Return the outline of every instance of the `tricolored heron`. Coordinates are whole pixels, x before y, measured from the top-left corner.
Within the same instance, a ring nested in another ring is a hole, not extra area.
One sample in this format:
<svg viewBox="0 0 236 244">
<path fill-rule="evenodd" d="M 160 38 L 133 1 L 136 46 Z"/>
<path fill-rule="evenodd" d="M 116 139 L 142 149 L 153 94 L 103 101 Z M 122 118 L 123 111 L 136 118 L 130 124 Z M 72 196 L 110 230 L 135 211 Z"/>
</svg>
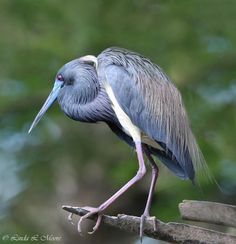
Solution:
<svg viewBox="0 0 236 244">
<path fill-rule="evenodd" d="M 125 49 L 117 48 L 108 48 L 96 57 L 89 55 L 74 60 L 64 65 L 57 73 L 53 89 L 31 126 L 29 132 L 34 128 L 47 110 L 56 99 L 66 115 L 75 120 L 92 123 L 102 121 L 106 123 L 117 136 L 136 149 L 138 159 L 139 167 L 136 175 L 111 197 L 97 208 L 87 207 L 89 213 L 82 217 L 78 223 L 78 229 L 81 233 L 81 224 L 84 219 L 94 214 L 98 215 L 97 221 L 91 233 L 96 231 L 101 221 L 102 213 L 122 194 L 129 188 L 142 178 L 146 172 L 143 154 L 145 154 L 152 167 L 152 178 L 147 201 L 145 209 L 141 219 L 140 232 L 142 236 L 144 218 L 149 217 L 151 201 L 159 171 L 157 166 L 152 156 L 155 156 L 169 168 L 174 174 L 183 179 L 189 179 L 194 181 L 196 168 L 204 164 L 203 158 L 190 128 L 189 123 L 183 103 L 179 92 L 160 67 L 153 63 L 148 59 L 139 54 Z"/>
</svg>

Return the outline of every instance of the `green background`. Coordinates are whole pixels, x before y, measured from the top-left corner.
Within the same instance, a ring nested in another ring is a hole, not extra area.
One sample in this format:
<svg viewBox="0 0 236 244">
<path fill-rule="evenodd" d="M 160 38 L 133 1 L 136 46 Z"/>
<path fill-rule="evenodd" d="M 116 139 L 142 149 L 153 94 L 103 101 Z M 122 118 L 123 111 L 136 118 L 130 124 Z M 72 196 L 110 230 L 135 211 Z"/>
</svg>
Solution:
<svg viewBox="0 0 236 244">
<path fill-rule="evenodd" d="M 189 182 L 181 181 L 160 164 L 160 175 L 152 208 L 152 214 L 165 221 L 180 221 L 178 203 L 185 199 L 208 200 L 236 204 L 236 154 L 235 149 L 236 139 L 236 13 L 236 1 L 204 0 L 173 1 L 133 0 L 64 1 L 60 0 L 0 0 L 0 235 L 0 243 L 13 243 L 9 240 L 2 240 L 4 235 L 15 236 L 51 235 L 62 237 L 60 242 L 44 241 L 44 243 L 134 243 L 139 237 L 102 226 L 95 235 L 80 237 L 76 230 L 76 225 L 71 225 L 66 221 L 67 214 L 60 209 L 63 204 L 84 206 L 85 205 L 97 206 L 104 201 L 135 174 L 138 165 L 135 152 L 120 140 L 103 124 L 94 125 L 75 122 L 65 117 L 56 103 L 48 112 L 44 118 L 29 136 L 27 131 L 34 117 L 52 88 L 55 74 L 63 64 L 75 58 L 88 54 L 98 55 L 101 51 L 110 46 L 118 46 L 134 50 L 148 57 L 161 66 L 181 91 L 190 119 L 192 127 L 211 171 L 221 187 L 222 191 L 207 179 L 201 178 L 199 186 L 194 186 Z M 150 170 L 144 179 L 131 189 L 106 211 L 109 215 L 121 213 L 141 215 L 145 205 L 151 175 Z M 90 223 L 84 226 L 85 230 L 91 227 Z M 231 229 L 226 230 L 232 233 Z"/>
</svg>

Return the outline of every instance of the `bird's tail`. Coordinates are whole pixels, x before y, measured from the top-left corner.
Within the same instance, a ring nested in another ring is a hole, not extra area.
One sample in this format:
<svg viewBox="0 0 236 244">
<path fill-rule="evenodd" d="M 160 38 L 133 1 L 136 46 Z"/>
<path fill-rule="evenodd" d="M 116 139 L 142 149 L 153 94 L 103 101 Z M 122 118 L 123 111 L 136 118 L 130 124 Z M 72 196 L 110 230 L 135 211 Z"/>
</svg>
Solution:
<svg viewBox="0 0 236 244">
<path fill-rule="evenodd" d="M 168 168 L 172 171 L 175 175 L 184 180 L 190 179 L 194 185 L 196 185 L 200 188 L 201 188 L 200 179 L 202 177 L 208 180 L 212 183 L 216 184 L 219 189 L 223 192 L 222 188 L 220 186 L 207 165 L 203 155 L 202 154 L 200 150 L 198 153 L 198 159 L 194 159 L 199 161 L 197 165 L 193 163 L 189 153 L 187 151 L 185 154 L 185 163 L 189 166 L 183 168 L 181 162 L 180 164 L 174 155 L 173 155 L 171 151 L 167 149 L 167 150 L 164 151 L 156 148 L 150 147 L 149 149 L 151 154 L 155 156 Z"/>
</svg>

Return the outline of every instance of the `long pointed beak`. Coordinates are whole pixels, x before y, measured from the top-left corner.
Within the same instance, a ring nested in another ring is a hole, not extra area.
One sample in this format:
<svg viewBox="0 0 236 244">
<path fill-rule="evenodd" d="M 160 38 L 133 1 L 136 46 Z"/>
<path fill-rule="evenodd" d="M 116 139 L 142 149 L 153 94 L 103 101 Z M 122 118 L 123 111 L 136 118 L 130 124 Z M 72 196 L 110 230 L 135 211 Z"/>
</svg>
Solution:
<svg viewBox="0 0 236 244">
<path fill-rule="evenodd" d="M 28 132 L 29 134 L 32 130 L 38 123 L 49 108 L 54 102 L 56 100 L 60 90 L 63 84 L 63 82 L 58 80 L 56 80 L 54 84 L 54 86 L 52 90 L 42 107 L 37 115 L 34 120 Z"/>
</svg>

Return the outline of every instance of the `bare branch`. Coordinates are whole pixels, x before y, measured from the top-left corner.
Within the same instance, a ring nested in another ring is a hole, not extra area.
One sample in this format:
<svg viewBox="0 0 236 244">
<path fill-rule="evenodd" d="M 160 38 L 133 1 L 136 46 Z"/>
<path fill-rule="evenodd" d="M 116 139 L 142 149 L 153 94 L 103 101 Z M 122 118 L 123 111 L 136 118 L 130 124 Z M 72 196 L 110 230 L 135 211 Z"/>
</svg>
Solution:
<svg viewBox="0 0 236 244">
<path fill-rule="evenodd" d="M 219 243 L 236 244 L 236 237 L 226 234 L 219 232 L 185 224 L 179 223 L 165 223 L 155 218 L 150 218 L 145 221 L 144 228 L 144 235 L 152 238 L 170 242 L 173 243 L 191 243 L 198 244 L 196 243 L 207 244 Z M 102 223 L 130 232 L 139 234 L 140 221 L 140 217 L 126 215 L 122 215 L 114 216 L 103 215 Z M 88 212 L 84 209 L 79 207 L 63 206 L 63 209 L 71 213 L 81 216 L 85 215 Z M 96 217 L 90 218 L 95 219 Z"/>
<path fill-rule="evenodd" d="M 233 227 L 236 227 L 236 206 L 218 203 L 212 202 L 200 201 L 184 200 L 183 202 L 179 204 L 179 208 L 181 215 L 182 218 L 186 220 L 198 221 L 203 222 L 221 225 Z"/>
</svg>

